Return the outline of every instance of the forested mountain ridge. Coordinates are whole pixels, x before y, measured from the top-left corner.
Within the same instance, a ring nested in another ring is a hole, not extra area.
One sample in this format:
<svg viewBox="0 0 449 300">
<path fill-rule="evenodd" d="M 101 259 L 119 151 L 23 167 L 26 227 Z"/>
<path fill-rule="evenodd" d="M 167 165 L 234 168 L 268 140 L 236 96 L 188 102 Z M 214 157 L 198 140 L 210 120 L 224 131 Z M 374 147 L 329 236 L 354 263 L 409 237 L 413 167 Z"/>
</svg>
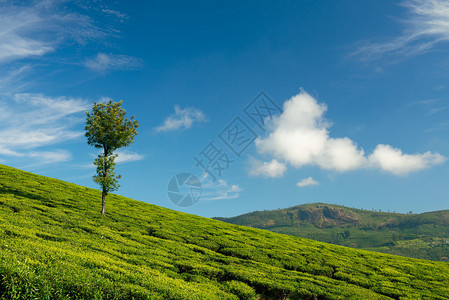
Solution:
<svg viewBox="0 0 449 300">
<path fill-rule="evenodd" d="M 445 210 L 418 214 L 409 213 L 407 214 L 350 208 L 338 205 L 319 203 L 313 203 L 288 208 L 269 211 L 258 211 L 230 218 L 214 218 L 219 220 L 239 225 L 243 225 L 306 238 L 352 247 L 424 259 L 448 261 L 449 255 L 449 210 Z"/>
</svg>

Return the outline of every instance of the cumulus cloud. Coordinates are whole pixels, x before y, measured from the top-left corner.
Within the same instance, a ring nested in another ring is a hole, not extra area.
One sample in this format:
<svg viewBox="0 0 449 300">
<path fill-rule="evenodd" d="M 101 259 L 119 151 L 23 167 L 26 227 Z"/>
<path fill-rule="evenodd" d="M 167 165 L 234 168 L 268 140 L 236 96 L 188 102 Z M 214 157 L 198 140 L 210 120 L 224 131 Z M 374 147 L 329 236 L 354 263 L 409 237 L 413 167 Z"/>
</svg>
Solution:
<svg viewBox="0 0 449 300">
<path fill-rule="evenodd" d="M 305 92 L 302 92 L 284 103 L 283 112 L 280 116 L 275 117 L 271 126 L 271 131 L 266 138 L 256 138 L 256 145 L 259 152 L 272 155 L 277 159 L 287 162 L 297 168 L 307 165 L 317 165 L 324 169 L 343 171 L 353 170 L 359 168 L 367 162 L 363 150 L 358 148 L 356 144 L 348 138 L 330 138 L 328 129 L 331 124 L 325 120 L 323 116 L 327 108 L 325 104 L 320 104 L 311 96 Z"/>
<path fill-rule="evenodd" d="M 109 70 L 133 70 L 137 69 L 141 67 L 143 63 L 141 59 L 135 57 L 124 55 L 110 54 L 102 53 L 98 53 L 94 59 L 90 59 L 85 61 L 84 65 L 88 68 L 95 71 L 103 72 Z"/>
<path fill-rule="evenodd" d="M 274 178 L 277 177 L 281 177 L 287 169 L 286 165 L 282 163 L 275 159 L 272 159 L 271 162 L 265 162 L 258 160 L 254 158 L 251 158 L 250 161 L 251 166 L 250 169 L 249 174 L 253 176 L 259 176 L 270 177 Z"/>
<path fill-rule="evenodd" d="M 376 148 L 373 153 L 369 156 L 369 160 L 372 165 L 395 175 L 403 175 L 431 167 L 431 166 L 443 163 L 446 159 L 445 157 L 439 154 L 435 154 L 428 152 L 421 154 L 417 154 L 411 155 L 402 153 L 401 149 L 394 148 L 389 145 L 380 144 Z"/>
<path fill-rule="evenodd" d="M 299 187 L 304 187 L 308 186 L 319 185 L 319 183 L 311 177 L 307 177 L 309 178 L 306 178 L 300 181 L 296 184 Z"/>
<path fill-rule="evenodd" d="M 449 42 L 449 2 L 445 0 L 411 0 L 407 1 L 403 1 L 401 5 L 408 9 L 409 14 L 408 18 L 404 21 L 405 27 L 402 34 L 393 39 L 375 43 L 367 43 L 359 47 L 351 54 L 366 60 L 376 59 L 386 55 L 395 55 L 403 58 L 423 54 L 440 44 Z"/>
<path fill-rule="evenodd" d="M 155 128 L 155 132 L 165 132 L 174 131 L 182 129 L 187 129 L 191 127 L 195 122 L 203 122 L 207 121 L 207 120 L 203 112 L 197 109 L 192 107 L 182 108 L 176 105 L 174 108 L 175 109 L 175 113 L 171 115 L 166 119 L 162 125 Z"/>
<path fill-rule="evenodd" d="M 284 103 L 282 114 L 273 118 L 269 128 L 269 134 L 264 138 L 260 137 L 256 139 L 257 150 L 262 154 L 271 155 L 280 164 L 287 163 L 298 169 L 307 165 L 316 165 L 323 169 L 342 172 L 364 168 L 378 168 L 396 175 L 403 175 L 442 163 L 446 160 L 442 155 L 429 152 L 422 154 L 404 154 L 399 150 L 387 145 L 378 145 L 373 153 L 367 157 L 364 150 L 348 137 L 338 138 L 331 137 L 329 132 L 330 124 L 323 116 L 327 109 L 326 104 L 320 103 L 308 93 L 301 91 L 301 93 L 293 97 Z"/>
</svg>

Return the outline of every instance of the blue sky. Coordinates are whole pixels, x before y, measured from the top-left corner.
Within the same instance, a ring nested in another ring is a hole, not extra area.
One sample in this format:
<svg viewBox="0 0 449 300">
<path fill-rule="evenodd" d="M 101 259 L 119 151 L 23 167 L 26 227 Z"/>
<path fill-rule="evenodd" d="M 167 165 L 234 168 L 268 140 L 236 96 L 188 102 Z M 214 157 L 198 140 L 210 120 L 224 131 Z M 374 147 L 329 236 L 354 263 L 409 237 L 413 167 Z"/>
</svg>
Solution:
<svg viewBox="0 0 449 300">
<path fill-rule="evenodd" d="M 449 208 L 449 139 L 449 2 L 440 0 L 418 1 L 219 1 L 172 1 L 5 1 L 0 2 L 0 163 L 97 189 L 91 178 L 95 170 L 92 163 L 99 151 L 88 146 L 84 135 L 84 113 L 95 101 L 124 100 L 123 107 L 141 123 L 134 145 L 120 151 L 117 171 L 123 176 L 118 194 L 154 204 L 203 216 L 231 216 L 256 210 L 273 209 L 313 202 L 333 203 L 359 208 L 404 212 L 421 212 Z M 166 192 L 171 177 L 184 172 L 193 174 L 202 180 L 202 196 L 194 206 L 182 208 L 171 203 Z M 219 151 L 220 164 L 211 166 L 227 166 L 215 179 L 196 164 L 211 149 Z M 244 112 L 256 107 L 265 112 L 260 92 L 266 93 L 265 103 L 281 109 L 265 115 L 263 127 Z M 247 132 L 231 141 L 232 131 L 244 128 Z"/>
</svg>

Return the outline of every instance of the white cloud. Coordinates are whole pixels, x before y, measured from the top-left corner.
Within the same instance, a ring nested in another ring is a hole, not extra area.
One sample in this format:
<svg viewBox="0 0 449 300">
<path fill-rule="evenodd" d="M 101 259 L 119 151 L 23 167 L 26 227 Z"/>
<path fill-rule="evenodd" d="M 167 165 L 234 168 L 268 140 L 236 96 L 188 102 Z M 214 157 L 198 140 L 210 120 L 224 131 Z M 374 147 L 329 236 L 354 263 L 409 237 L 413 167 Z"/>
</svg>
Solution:
<svg viewBox="0 0 449 300">
<path fill-rule="evenodd" d="M 318 185 L 320 184 L 311 177 L 307 177 L 309 178 L 306 178 L 300 181 L 296 184 L 299 187 L 304 187 L 309 186 Z"/>
<path fill-rule="evenodd" d="M 45 65 L 59 63 L 78 65 L 82 65 L 90 69 L 101 72 L 108 70 L 133 70 L 142 66 L 142 59 L 125 55 L 99 53 L 96 57 L 89 60 L 79 59 L 77 47 L 85 47 L 87 43 L 100 43 L 104 46 L 106 39 L 117 37 L 120 31 L 113 27 L 118 21 L 122 22 L 128 17 L 118 11 L 109 9 L 103 5 L 99 8 L 97 3 L 93 5 L 84 5 L 86 1 L 78 1 L 68 4 L 64 1 L 57 1 L 38 0 L 25 2 L 17 1 L 0 1 L 0 63 L 2 70 L 0 77 L 0 86 L 3 92 L 15 93 L 25 86 L 35 84 L 35 80 L 30 80 L 23 82 L 26 77 L 31 75 L 34 68 L 44 69 Z M 97 17 L 100 9 L 109 20 L 103 18 L 101 23 L 88 15 L 94 12 Z M 46 60 L 44 65 L 34 63 L 36 59 L 51 55 L 51 59 Z M 77 6 L 83 9 L 68 8 L 72 6 Z M 69 50 L 60 53 L 63 48 Z M 73 57 L 70 53 L 77 53 Z"/>
<path fill-rule="evenodd" d="M 102 72 L 108 70 L 133 70 L 137 69 L 141 67 L 143 63 L 141 59 L 132 56 L 112 54 L 98 53 L 94 59 L 86 60 L 84 64 L 86 67 L 92 70 Z"/>
<path fill-rule="evenodd" d="M 19 93 L 26 87 L 28 91 L 35 84 L 35 80 L 29 80 L 35 68 L 47 68 L 43 66 L 60 62 L 71 64 L 84 64 L 77 58 L 70 57 L 70 52 L 78 54 L 77 47 L 83 47 L 89 42 L 104 42 L 106 38 L 117 36 L 119 31 L 112 28 L 119 18 L 121 22 L 127 16 L 117 11 L 111 10 L 102 5 L 104 15 L 114 21 L 106 23 L 103 17 L 101 25 L 87 15 L 92 12 L 99 12 L 98 3 L 91 6 L 84 6 L 85 1 L 74 2 L 47 0 L 25 1 L 0 1 L 0 64 L 2 71 L 0 78 L 0 156 L 10 163 L 14 157 L 23 161 L 31 160 L 33 164 L 59 162 L 71 159 L 70 152 L 62 150 L 49 150 L 42 148 L 82 136 L 84 132 L 73 130 L 74 126 L 84 121 L 84 115 L 79 113 L 90 108 L 85 100 L 66 97 L 48 97 L 38 93 L 28 94 Z M 123 55 L 110 55 L 102 60 L 101 54 L 96 61 L 98 69 L 115 68 L 134 68 L 140 60 Z M 51 56 L 44 64 L 37 64 L 34 59 Z M 134 160 L 139 157 L 127 155 L 126 160 Z M 62 48 L 69 49 L 58 57 Z M 83 9 L 72 9 L 71 6 L 78 6 Z"/>
<path fill-rule="evenodd" d="M 48 163 L 59 162 L 68 160 L 72 157 L 69 152 L 61 150 L 49 151 L 38 151 L 37 148 L 56 144 L 82 136 L 83 132 L 71 130 L 71 127 L 83 121 L 77 114 L 84 111 L 88 110 L 89 106 L 86 100 L 63 97 L 50 98 L 40 94 L 14 94 L 11 100 L 6 99 L 0 100 L 0 155 L 12 157 L 26 157 L 38 160 L 43 163 Z"/>
<path fill-rule="evenodd" d="M 30 65 L 24 65 L 18 68 L 15 66 L 9 68 L 3 65 L 3 72 L 0 76 L 0 90 L 4 92 L 5 90 L 9 93 L 15 93 L 19 91 L 29 84 L 23 81 L 23 80 L 26 75 L 32 68 Z"/>
<path fill-rule="evenodd" d="M 439 154 L 428 152 L 424 154 L 404 154 L 399 150 L 386 145 L 379 145 L 371 156 L 367 157 L 363 149 L 359 148 L 356 143 L 347 137 L 339 138 L 332 138 L 329 133 L 330 123 L 323 117 L 327 108 L 325 104 L 321 104 L 308 93 L 301 91 L 301 93 L 293 97 L 284 103 L 282 114 L 273 118 L 269 128 L 268 137 L 255 139 L 257 150 L 261 153 L 273 156 L 275 160 L 280 160 L 291 165 L 297 169 L 307 165 L 316 165 L 323 169 L 342 172 L 364 168 L 378 168 L 396 175 L 401 175 L 427 168 L 444 162 L 445 158 Z"/>
<path fill-rule="evenodd" d="M 53 151 L 43 151 L 39 152 L 35 151 L 32 151 L 28 153 L 24 153 L 24 157 L 25 156 L 32 158 L 37 162 L 33 165 L 39 165 L 55 163 L 69 161 L 72 157 L 71 153 L 65 150 L 57 150 Z"/>
<path fill-rule="evenodd" d="M 369 156 L 369 160 L 372 165 L 395 175 L 404 175 L 408 173 L 425 169 L 445 162 L 446 158 L 439 154 L 434 154 L 430 152 L 427 152 L 423 154 L 417 154 L 411 155 L 407 154 L 403 154 L 401 150 L 387 145 L 380 144 L 376 148 L 373 153 Z"/>
<path fill-rule="evenodd" d="M 65 162 L 71 160 L 72 156 L 71 153 L 65 150 L 59 149 L 51 151 L 23 151 L 19 152 L 7 149 L 0 148 L 0 155 L 11 157 L 16 157 L 33 161 L 31 165 L 28 165 L 28 167 L 32 166 L 36 166 L 55 163 Z M 1 159 L 2 163 L 7 163 L 6 160 Z"/>
<path fill-rule="evenodd" d="M 409 13 L 409 17 L 405 21 L 406 27 L 401 35 L 391 40 L 375 43 L 368 43 L 360 47 L 351 54 L 354 56 L 358 56 L 363 59 L 367 60 L 380 58 L 385 55 L 394 55 L 399 58 L 403 58 L 423 54 L 440 44 L 449 42 L 449 2 L 446 0 L 429 0 L 425 1 L 419 0 L 402 1 L 402 5 L 408 9 Z"/>
<path fill-rule="evenodd" d="M 416 101 L 412 102 L 407 105 L 407 108 L 413 108 L 420 111 L 421 113 L 425 111 L 427 111 L 427 116 L 431 116 L 441 112 L 447 109 L 447 106 L 442 106 L 444 105 L 443 100 L 435 98 L 431 98 L 433 99 L 428 99 Z"/>
<path fill-rule="evenodd" d="M 203 122 L 207 121 L 207 120 L 203 112 L 195 108 L 189 107 L 183 109 L 176 105 L 174 108 L 175 109 L 175 113 L 171 115 L 166 119 L 162 125 L 155 128 L 155 132 L 164 132 L 175 131 L 181 129 L 187 129 L 191 127 L 193 123 L 198 122 Z"/>
<path fill-rule="evenodd" d="M 94 20 L 86 14 L 98 10 L 98 6 L 86 7 L 79 1 L 67 5 L 66 1 L 57 1 L 37 0 L 35 1 L 0 1 L 0 63 L 2 70 L 0 77 L 0 86 L 1 94 L 10 96 L 36 84 L 36 80 L 30 78 L 35 68 L 45 69 L 47 65 L 62 62 L 66 64 L 84 64 L 79 61 L 79 57 L 71 57 L 70 53 L 77 52 L 75 47 L 84 47 L 86 43 L 102 41 L 109 37 L 117 36 L 118 31 L 112 27 L 114 22 L 105 24 L 104 22 L 97 26 Z M 135 68 L 139 59 L 121 55 L 109 56 L 110 62 L 106 58 L 102 60 L 101 54 L 95 61 L 94 68 L 100 69 L 113 68 Z M 122 19 L 126 17 L 117 11 L 109 10 L 102 5 L 106 13 Z M 35 59 L 51 55 L 51 59 L 46 60 L 44 64 L 37 64 Z M 70 50 L 65 52 L 63 56 L 59 56 L 59 52 L 63 47 Z M 80 10 L 69 8 L 72 4 L 84 8 Z"/>
<path fill-rule="evenodd" d="M 50 120 L 55 120 L 66 116 L 75 113 L 87 110 L 89 106 L 86 100 L 64 97 L 48 97 L 41 94 L 19 93 L 13 96 L 14 101 L 21 106 L 21 111 L 26 112 L 30 108 L 38 108 L 42 109 L 41 114 L 35 118 L 34 122 L 42 122 L 42 118 L 45 124 Z M 33 113 L 35 112 L 33 109 Z"/>
<path fill-rule="evenodd" d="M 446 107 L 437 107 L 435 108 L 428 109 L 430 110 L 428 112 L 427 115 L 430 116 L 445 110 L 448 108 Z"/>
<path fill-rule="evenodd" d="M 124 13 L 122 13 L 119 11 L 108 9 L 102 9 L 102 13 L 103 11 L 104 13 L 112 15 L 118 18 L 119 19 L 123 20 L 124 19 L 128 19 L 128 15 Z"/>
<path fill-rule="evenodd" d="M 328 129 L 331 125 L 324 119 L 323 115 L 327 108 L 325 104 L 320 104 L 311 96 L 304 91 L 284 103 L 283 113 L 279 116 L 275 117 L 271 126 L 271 133 L 264 139 L 260 138 L 256 139 L 256 145 L 259 152 L 272 155 L 276 158 L 289 163 L 295 167 L 299 168 L 305 165 L 317 165 L 324 169 L 340 171 L 346 171 L 356 169 L 365 163 L 364 151 L 358 148 L 356 144 L 348 138 L 330 138 Z"/>
<path fill-rule="evenodd" d="M 36 1 L 29 5 L 18 5 L 12 1 L 0 2 L 0 38 L 2 42 L 0 45 L 0 63 L 10 62 L 18 59 L 42 56 L 48 53 L 52 52 L 66 41 L 71 40 L 79 43 L 83 43 L 87 40 L 92 39 L 97 39 L 106 35 L 105 30 L 97 27 L 93 25 L 92 21 L 89 17 L 71 12 L 69 13 L 59 10 L 57 1 Z"/>
<path fill-rule="evenodd" d="M 202 188 L 201 200 L 206 201 L 220 200 L 229 199 L 234 199 L 239 197 L 239 194 L 242 190 L 239 185 L 229 185 L 226 181 L 222 179 L 218 179 L 217 181 L 213 182 L 210 180 L 206 173 L 205 173 L 201 180 Z"/>
<path fill-rule="evenodd" d="M 272 159 L 271 162 L 263 162 L 254 158 L 250 158 L 250 163 L 251 165 L 249 173 L 250 175 L 257 176 L 271 177 L 273 178 L 277 177 L 281 177 L 285 172 L 287 169 L 286 165 L 282 163 L 275 159 Z"/>
<path fill-rule="evenodd" d="M 11 9 L 1 10 L 0 17 L 0 37 L 3 41 L 0 45 L 0 62 L 3 62 L 25 57 L 34 56 L 40 56 L 53 50 L 53 42 L 38 40 L 32 37 L 31 34 L 39 24 L 45 22 L 37 13 L 32 10 L 24 8 L 24 9 L 20 11 Z"/>
<path fill-rule="evenodd" d="M 118 156 L 115 160 L 115 162 L 120 163 L 128 162 L 137 161 L 144 159 L 144 156 L 140 154 L 132 152 L 126 151 L 117 151 L 114 153 L 118 154 Z"/>
</svg>

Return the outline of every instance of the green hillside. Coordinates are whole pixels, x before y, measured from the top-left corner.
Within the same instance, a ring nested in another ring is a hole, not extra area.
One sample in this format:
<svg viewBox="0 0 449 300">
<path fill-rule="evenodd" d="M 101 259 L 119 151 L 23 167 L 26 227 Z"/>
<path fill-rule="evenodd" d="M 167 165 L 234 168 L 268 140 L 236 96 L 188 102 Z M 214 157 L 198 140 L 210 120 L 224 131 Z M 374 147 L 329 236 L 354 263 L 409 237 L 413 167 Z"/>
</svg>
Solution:
<svg viewBox="0 0 449 300">
<path fill-rule="evenodd" d="M 329 204 L 317 203 L 301 205 L 289 208 L 270 211 L 259 211 L 231 218 L 215 218 L 220 220 L 234 224 L 266 229 L 275 232 L 287 234 L 345 246 L 394 254 L 423 259 L 448 261 L 449 255 L 449 210 L 439 211 L 420 214 L 405 214 L 370 211 Z"/>
<path fill-rule="evenodd" d="M 449 264 L 408 258 L 348 248 L 248 227 L 239 226 L 178 212 L 112 194 L 108 199 L 106 217 L 100 216 L 100 191 L 36 175 L 0 165 L 0 299 L 344 299 L 348 298 L 361 299 L 445 299 L 449 293 Z"/>
</svg>

